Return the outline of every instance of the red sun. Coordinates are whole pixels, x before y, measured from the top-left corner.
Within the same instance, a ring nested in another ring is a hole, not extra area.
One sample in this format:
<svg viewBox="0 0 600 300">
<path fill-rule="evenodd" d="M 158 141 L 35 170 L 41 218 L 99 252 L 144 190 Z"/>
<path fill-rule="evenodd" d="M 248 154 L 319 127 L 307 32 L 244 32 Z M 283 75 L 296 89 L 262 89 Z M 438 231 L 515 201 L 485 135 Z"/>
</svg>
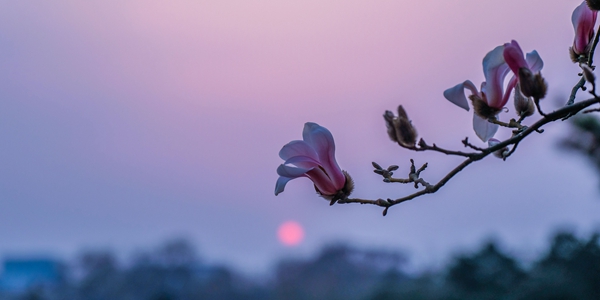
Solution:
<svg viewBox="0 0 600 300">
<path fill-rule="evenodd" d="M 278 238 L 281 243 L 286 246 L 296 246 L 301 243 L 304 237 L 304 231 L 300 224 L 294 221 L 287 221 L 279 226 L 277 234 L 278 234 Z"/>
</svg>

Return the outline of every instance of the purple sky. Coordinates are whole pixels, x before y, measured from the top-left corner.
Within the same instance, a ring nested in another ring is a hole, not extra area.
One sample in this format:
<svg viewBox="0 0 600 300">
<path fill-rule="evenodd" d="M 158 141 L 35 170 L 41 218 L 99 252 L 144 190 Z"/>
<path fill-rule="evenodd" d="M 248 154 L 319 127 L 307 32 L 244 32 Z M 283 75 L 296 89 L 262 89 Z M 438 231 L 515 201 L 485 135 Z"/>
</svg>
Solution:
<svg viewBox="0 0 600 300">
<path fill-rule="evenodd" d="M 414 192 L 410 186 L 384 184 L 371 170 L 371 161 L 408 168 L 410 158 L 430 164 L 424 178 L 436 182 L 460 160 L 454 158 L 406 151 L 388 140 L 381 114 L 403 103 L 419 132 L 428 142 L 459 150 L 463 137 L 478 141 L 471 128 L 471 115 L 442 98 L 443 90 L 469 78 L 477 84 L 483 80 L 481 59 L 496 46 L 516 38 L 527 53 L 536 48 L 545 61 L 544 74 L 550 85 L 550 95 L 544 104 L 548 111 L 556 100 L 562 102 L 577 79 L 578 68 L 569 61 L 567 49 L 572 42 L 571 12 L 581 1 L 498 1 L 458 0 L 438 2 L 318 0 L 116 1 L 4 1 L 0 6 L 0 254 L 48 252 L 68 256 L 85 247 L 104 247 L 128 254 L 136 248 L 152 246 L 173 235 L 192 238 L 205 258 L 237 265 L 250 272 L 265 270 L 277 257 L 309 254 L 330 241 L 346 241 L 362 246 L 407 250 L 415 264 L 440 264 L 450 252 L 474 247 L 485 237 L 501 238 L 510 252 L 527 257 L 541 250 L 553 230 L 564 225 L 584 234 L 600 228 L 600 205 L 597 174 L 579 157 L 556 150 L 556 143 L 566 127 L 553 123 L 544 134 L 529 138 L 506 163 L 491 157 L 468 168 L 437 193 L 393 208 L 384 219 L 379 208 L 359 205 L 332 206 L 316 196 L 308 179 L 293 180 L 279 197 L 273 196 L 279 148 L 293 139 L 300 139 L 304 122 L 313 121 L 330 129 L 336 139 L 338 163 L 357 181 L 354 196 L 363 198 L 396 197 Z M 292 249 L 281 246 L 276 238 L 277 227 L 289 219 L 303 224 L 307 236 L 301 246 Z M 510 134 L 504 130 L 497 135 L 504 139 Z"/>
</svg>

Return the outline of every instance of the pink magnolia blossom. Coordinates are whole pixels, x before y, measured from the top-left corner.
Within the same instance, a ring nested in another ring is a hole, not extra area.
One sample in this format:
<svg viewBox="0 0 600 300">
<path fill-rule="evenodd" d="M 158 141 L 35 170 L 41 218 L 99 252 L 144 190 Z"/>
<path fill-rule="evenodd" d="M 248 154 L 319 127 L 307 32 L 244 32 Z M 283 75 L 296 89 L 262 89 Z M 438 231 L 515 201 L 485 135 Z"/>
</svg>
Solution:
<svg viewBox="0 0 600 300">
<path fill-rule="evenodd" d="M 519 80 L 521 92 L 527 97 L 534 97 L 538 100 L 544 97 L 547 90 L 547 86 L 540 72 L 543 67 L 543 61 L 535 49 L 529 53 L 525 57 L 518 43 L 514 40 L 510 41 L 512 42 L 504 44 L 505 48 L 503 54 L 506 62 L 514 74 L 509 85 Z"/>
<path fill-rule="evenodd" d="M 475 111 L 473 118 L 473 127 L 476 134 L 484 143 L 494 136 L 498 129 L 498 125 L 488 122 L 488 118 L 494 118 L 500 113 L 508 101 L 511 93 L 519 79 L 515 76 L 511 77 L 504 91 L 506 77 L 510 71 L 509 60 L 516 65 L 526 67 L 532 71 L 539 72 L 543 66 L 543 62 L 535 50 L 528 54 L 526 59 L 523 58 L 523 52 L 516 41 L 499 46 L 487 53 L 483 60 L 483 68 L 485 80 L 481 85 L 480 91 L 478 91 L 475 85 L 469 80 L 455 86 L 444 91 L 444 97 L 456 105 L 468 111 L 469 107 L 468 101 L 464 91 L 467 89 L 472 93 L 468 98 L 472 100 Z"/>
<path fill-rule="evenodd" d="M 333 137 L 329 130 L 315 123 L 308 122 L 304 124 L 303 136 L 303 140 L 295 140 L 283 146 L 278 155 L 286 161 L 277 168 L 278 178 L 275 189 L 275 196 L 284 191 L 285 186 L 290 180 L 301 177 L 308 177 L 313 183 L 318 193 L 324 197 L 329 199 L 339 195 L 346 188 L 347 178 L 347 174 L 341 170 L 336 161 L 334 156 L 335 148 Z"/>
<path fill-rule="evenodd" d="M 533 74 L 540 72 L 543 67 L 543 62 L 536 50 L 534 50 L 525 56 L 519 44 L 514 40 L 504 45 L 505 48 L 503 52 L 503 55 L 506 62 L 515 75 L 515 76 L 519 76 L 519 71 L 521 68 L 525 68 L 531 71 L 532 75 Z M 511 80 L 517 80 L 514 76 Z"/>
<path fill-rule="evenodd" d="M 504 89 L 504 82 L 509 69 L 504 59 L 504 44 L 495 48 L 486 55 L 483 60 L 483 68 L 485 80 L 481 85 L 481 91 L 478 91 L 475 85 L 469 79 L 455 86 L 444 91 L 444 97 L 456 105 L 468 111 L 469 107 L 465 91 L 466 88 L 472 93 L 469 97 L 473 102 L 475 110 L 473 121 L 473 127 L 478 137 L 484 142 L 493 137 L 499 126 L 486 121 L 488 117 L 493 117 L 499 113 L 507 102 L 511 91 L 516 84 L 516 80 L 511 80 L 505 92 Z M 487 112 L 479 111 L 478 107 L 487 106 Z M 483 101 L 484 106 L 477 103 Z"/>
<path fill-rule="evenodd" d="M 592 40 L 594 36 L 594 28 L 597 17 L 597 11 L 594 11 L 589 8 L 584 0 L 573 12 L 572 17 L 572 22 L 575 32 L 575 36 L 572 48 L 571 49 L 576 56 L 587 55 Z M 574 57 L 575 62 L 577 57 Z"/>
</svg>

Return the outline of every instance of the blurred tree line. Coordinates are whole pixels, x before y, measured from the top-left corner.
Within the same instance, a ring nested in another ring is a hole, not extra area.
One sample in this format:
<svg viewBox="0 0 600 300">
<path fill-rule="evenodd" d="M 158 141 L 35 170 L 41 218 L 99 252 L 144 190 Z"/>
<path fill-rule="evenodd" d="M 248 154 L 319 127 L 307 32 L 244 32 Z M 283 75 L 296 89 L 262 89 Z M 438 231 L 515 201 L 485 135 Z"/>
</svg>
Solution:
<svg viewBox="0 0 600 300">
<path fill-rule="evenodd" d="M 127 264 L 119 263 L 114 254 L 107 251 L 87 251 L 80 255 L 68 270 L 65 281 L 51 287 L 34 287 L 21 294 L 0 294 L 0 299 L 16 300 L 170 300 L 205 299 L 327 299 L 364 300 L 416 299 L 600 299 L 600 247 L 597 234 L 587 238 L 580 238 L 570 233 L 559 233 L 553 239 L 547 250 L 536 260 L 527 267 L 518 259 L 500 250 L 494 242 L 487 243 L 475 252 L 462 254 L 453 258 L 444 269 L 409 275 L 405 270 L 407 263 L 406 257 L 400 253 L 376 250 L 363 250 L 343 245 L 327 246 L 311 259 L 287 259 L 279 262 L 268 278 L 249 278 L 230 268 L 203 263 L 190 243 L 184 240 L 171 241 L 152 251 L 138 254 Z"/>
</svg>

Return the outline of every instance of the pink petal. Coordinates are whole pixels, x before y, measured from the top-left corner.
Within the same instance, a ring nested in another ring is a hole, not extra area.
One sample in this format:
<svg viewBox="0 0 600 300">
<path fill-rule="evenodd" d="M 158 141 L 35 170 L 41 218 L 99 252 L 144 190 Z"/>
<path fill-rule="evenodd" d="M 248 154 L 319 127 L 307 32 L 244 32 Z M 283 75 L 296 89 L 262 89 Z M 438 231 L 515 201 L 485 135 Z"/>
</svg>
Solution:
<svg viewBox="0 0 600 300">
<path fill-rule="evenodd" d="M 276 182 L 275 195 L 277 195 L 283 191 L 287 182 L 293 179 L 301 177 L 308 177 L 320 191 L 324 194 L 328 195 L 332 195 L 336 193 L 338 189 L 335 187 L 325 172 L 319 167 L 309 169 L 290 166 L 282 164 L 277 168 L 277 172 L 280 176 Z"/>
<path fill-rule="evenodd" d="M 482 87 L 482 93 L 484 93 L 488 105 L 495 108 L 502 108 L 506 103 L 504 100 L 504 94 L 503 89 L 504 81 L 509 70 L 508 66 L 505 61 L 504 56 L 505 46 L 498 46 L 484 56 L 483 63 L 484 75 L 486 80 L 485 91 Z"/>
<path fill-rule="evenodd" d="M 534 73 L 540 72 L 542 69 L 544 64 L 541 58 L 536 50 L 531 51 L 533 52 L 527 53 L 526 58 L 527 65 L 528 65 L 530 70 Z"/>
<path fill-rule="evenodd" d="M 504 93 L 502 100 L 503 106 L 502 104 L 502 108 L 509 100 L 511 93 L 515 87 L 518 81 L 518 79 L 516 76 L 512 76 L 511 79 L 510 79 L 505 92 Z"/>
<path fill-rule="evenodd" d="M 283 177 L 296 178 L 304 176 L 306 176 L 306 173 L 312 169 L 313 168 L 302 168 L 281 164 L 277 169 L 277 174 Z"/>
<path fill-rule="evenodd" d="M 285 185 L 291 180 L 300 177 L 306 177 L 306 173 L 311 170 L 309 169 L 300 168 L 288 166 L 281 164 L 277 169 L 277 174 L 280 175 L 276 183 L 275 192 L 275 196 L 284 191 Z"/>
<path fill-rule="evenodd" d="M 512 40 L 511 43 L 506 43 L 504 46 L 503 56 L 505 61 L 516 76 L 519 74 L 519 69 L 523 67 L 527 68 L 528 67 L 527 63 L 524 58 L 524 54 L 519 45 L 515 40 Z"/>
<path fill-rule="evenodd" d="M 333 195 L 337 193 L 337 191 L 342 188 L 335 186 L 331 180 L 323 170 L 319 168 L 315 168 L 307 172 L 307 176 L 312 180 L 314 184 L 319 190 L 322 194 L 329 195 Z"/>
<path fill-rule="evenodd" d="M 283 160 L 287 160 L 292 157 L 297 156 L 304 156 L 312 158 L 315 160 L 318 160 L 318 155 L 312 147 L 304 141 L 295 140 L 283 146 L 279 153 L 279 155 Z"/>
<path fill-rule="evenodd" d="M 304 141 L 314 149 L 318 155 L 319 159 L 318 160 L 337 189 L 341 189 L 344 185 L 346 179 L 336 161 L 335 156 L 335 145 L 331 132 L 324 127 L 312 122 L 307 122 L 304 127 L 303 136 Z"/>
<path fill-rule="evenodd" d="M 573 11 L 572 18 L 572 22 L 575 32 L 575 37 L 573 45 L 574 49 L 577 54 L 583 54 L 586 48 L 592 39 L 597 16 L 597 11 L 592 11 L 584 1 Z"/>
<path fill-rule="evenodd" d="M 298 167 L 306 169 L 311 169 L 319 166 L 320 164 L 319 162 L 310 157 L 304 156 L 295 156 L 290 158 L 284 162 L 284 165 L 292 164 Z"/>
</svg>

